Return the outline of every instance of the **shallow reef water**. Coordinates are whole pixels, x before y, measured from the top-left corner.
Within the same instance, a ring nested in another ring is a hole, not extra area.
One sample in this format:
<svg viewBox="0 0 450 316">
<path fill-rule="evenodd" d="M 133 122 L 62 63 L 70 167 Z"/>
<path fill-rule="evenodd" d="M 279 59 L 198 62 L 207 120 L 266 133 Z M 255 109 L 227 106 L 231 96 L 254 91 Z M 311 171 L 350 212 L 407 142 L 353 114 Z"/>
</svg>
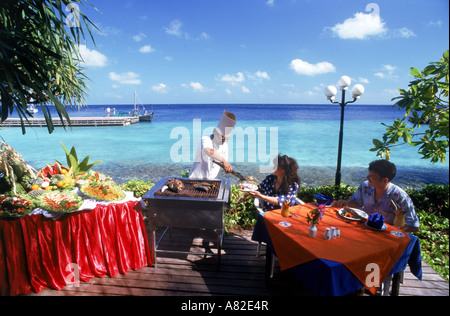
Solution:
<svg viewBox="0 0 450 316">
<path fill-rule="evenodd" d="M 160 179 L 164 177 L 182 177 L 182 173 L 190 169 L 191 165 L 169 163 L 165 164 L 161 163 L 153 163 L 120 162 L 122 163 L 110 164 L 104 163 L 96 165 L 94 169 L 111 177 L 118 183 L 124 183 L 130 179 L 138 179 L 155 183 Z M 419 173 L 416 168 L 399 168 L 396 177 L 392 182 L 404 188 L 420 188 L 428 184 L 448 184 L 449 173 L 448 170 L 436 169 L 431 168 L 425 172 L 421 169 Z M 303 187 L 312 187 L 335 184 L 336 167 L 306 166 L 300 167 L 298 173 Z M 367 168 L 355 167 L 343 167 L 341 171 L 342 175 L 341 183 L 353 186 L 359 186 L 365 179 L 368 172 Z M 235 164 L 233 168 L 245 176 L 253 176 L 259 180 L 262 181 L 268 173 L 260 173 L 259 166 L 240 164 Z M 238 179 L 232 175 L 228 175 L 221 171 L 217 177 L 221 179 L 230 179 L 232 184 L 237 183 Z"/>
</svg>

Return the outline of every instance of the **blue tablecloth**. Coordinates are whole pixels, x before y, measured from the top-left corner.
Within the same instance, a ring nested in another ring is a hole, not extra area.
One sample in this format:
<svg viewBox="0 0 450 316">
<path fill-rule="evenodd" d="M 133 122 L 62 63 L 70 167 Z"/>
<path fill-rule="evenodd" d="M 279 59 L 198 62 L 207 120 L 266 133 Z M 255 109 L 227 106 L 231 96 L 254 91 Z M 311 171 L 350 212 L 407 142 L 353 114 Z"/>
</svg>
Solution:
<svg viewBox="0 0 450 316">
<path fill-rule="evenodd" d="M 333 261 L 321 259 L 316 259 L 289 269 L 296 277 L 316 295 L 327 296 L 339 296 L 346 295 L 360 289 L 365 286 L 341 263 Z M 408 264 L 411 271 L 418 279 L 422 280 L 422 272 L 420 248 L 420 242 L 418 238 L 409 234 L 411 241 L 391 271 L 389 276 L 404 270 Z M 252 237 L 252 240 L 266 243 L 270 250 L 276 255 L 262 214 L 259 213 Z"/>
</svg>

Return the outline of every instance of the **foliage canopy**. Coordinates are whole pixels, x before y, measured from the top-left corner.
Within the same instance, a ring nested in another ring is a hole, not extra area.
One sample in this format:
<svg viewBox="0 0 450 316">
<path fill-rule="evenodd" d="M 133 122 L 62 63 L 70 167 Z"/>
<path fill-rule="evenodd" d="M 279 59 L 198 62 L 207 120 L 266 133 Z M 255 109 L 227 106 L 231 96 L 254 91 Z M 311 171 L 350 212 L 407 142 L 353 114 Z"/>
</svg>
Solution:
<svg viewBox="0 0 450 316">
<path fill-rule="evenodd" d="M 393 106 L 405 110 L 405 116 L 401 119 L 395 120 L 391 126 L 384 124 L 387 128 L 382 140 L 374 139 L 373 143 L 375 147 L 370 150 L 378 152 L 376 156 L 390 158 L 391 148 L 398 145 L 407 144 L 414 146 L 420 146 L 418 152 L 422 157 L 422 159 L 429 159 L 432 163 L 445 162 L 449 146 L 449 52 L 447 49 L 440 61 L 431 63 L 421 71 L 413 67 L 410 70 L 411 75 L 416 78 L 411 81 L 407 90 L 399 89 L 401 95 L 393 99 L 398 101 Z M 428 128 L 423 132 L 417 134 L 415 130 L 423 125 Z"/>
<path fill-rule="evenodd" d="M 80 64 L 81 57 L 79 49 L 81 40 L 85 38 L 85 29 L 93 40 L 90 26 L 95 26 L 79 9 L 88 0 L 1 0 L 0 5 L 0 85 L 1 121 L 5 120 L 16 110 L 21 120 L 23 134 L 25 134 L 25 123 L 32 114 L 27 110 L 28 104 L 39 104 L 45 117 L 50 134 L 54 129 L 48 105 L 54 105 L 60 119 L 65 118 L 70 125 L 70 119 L 66 109 L 66 105 L 84 106 L 84 97 L 87 88 L 86 77 Z"/>
</svg>

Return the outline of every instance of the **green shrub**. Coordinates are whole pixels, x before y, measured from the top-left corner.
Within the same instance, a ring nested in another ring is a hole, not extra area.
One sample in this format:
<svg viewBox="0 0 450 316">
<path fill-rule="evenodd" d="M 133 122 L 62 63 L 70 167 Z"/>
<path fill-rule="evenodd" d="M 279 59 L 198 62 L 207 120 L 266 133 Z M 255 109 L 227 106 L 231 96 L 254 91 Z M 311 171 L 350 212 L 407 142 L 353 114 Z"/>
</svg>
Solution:
<svg viewBox="0 0 450 316">
<path fill-rule="evenodd" d="M 248 193 L 240 191 L 236 186 L 232 185 L 230 188 L 230 202 L 225 217 L 225 230 L 228 232 L 233 229 L 239 228 L 242 229 L 252 229 L 256 223 L 256 219 L 258 214 L 258 211 L 254 205 L 254 197 Z"/>
<path fill-rule="evenodd" d="M 425 185 L 421 190 L 409 189 L 405 190 L 410 196 L 413 201 L 415 208 L 419 210 L 423 210 L 430 213 L 434 213 L 442 216 L 449 217 L 449 185 Z"/>
<path fill-rule="evenodd" d="M 342 184 L 338 187 L 334 185 L 329 185 L 317 187 L 312 187 L 300 188 L 297 195 L 299 199 L 300 199 L 306 203 L 315 202 L 314 194 L 320 193 L 321 194 L 332 197 L 336 200 L 349 199 L 353 195 L 357 188 L 355 187 L 351 187 L 347 185 Z"/>
<path fill-rule="evenodd" d="M 437 272 L 449 282 L 449 220 L 448 218 L 431 213 L 424 210 L 420 210 L 417 212 L 421 225 L 420 230 L 413 234 L 420 239 L 422 259 L 426 262 Z"/>
<path fill-rule="evenodd" d="M 155 185 L 152 183 L 143 181 L 143 180 L 132 179 L 130 180 L 129 180 L 125 183 L 120 185 L 120 186 L 123 190 L 128 191 L 134 192 L 134 195 L 138 198 L 143 196 Z"/>
</svg>

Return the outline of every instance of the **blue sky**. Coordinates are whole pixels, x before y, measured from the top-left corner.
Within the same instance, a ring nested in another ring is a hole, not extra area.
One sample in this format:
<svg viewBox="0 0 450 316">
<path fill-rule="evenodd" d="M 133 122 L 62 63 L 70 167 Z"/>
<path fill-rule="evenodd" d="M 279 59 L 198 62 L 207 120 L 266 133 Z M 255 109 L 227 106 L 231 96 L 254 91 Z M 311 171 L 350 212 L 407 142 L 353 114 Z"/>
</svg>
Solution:
<svg viewBox="0 0 450 316">
<path fill-rule="evenodd" d="M 80 7 L 101 31 L 93 31 L 97 48 L 89 40 L 80 47 L 90 86 L 86 100 L 88 105 L 101 104 L 132 104 L 135 89 L 142 103 L 164 104 L 185 103 L 234 103 L 323 104 L 328 102 L 323 92 L 327 85 L 336 85 L 342 74 L 352 77 L 352 85 L 359 83 L 364 85 L 366 91 L 359 102 L 363 104 L 392 104 L 391 99 L 399 94 L 397 88 L 405 88 L 412 79 L 408 69 L 413 66 L 422 70 L 430 62 L 438 60 L 449 46 L 449 0 L 386 0 L 373 2 L 352 0 L 132 0 L 115 1 L 107 0 L 89 0 L 97 9 Z"/>
</svg>

